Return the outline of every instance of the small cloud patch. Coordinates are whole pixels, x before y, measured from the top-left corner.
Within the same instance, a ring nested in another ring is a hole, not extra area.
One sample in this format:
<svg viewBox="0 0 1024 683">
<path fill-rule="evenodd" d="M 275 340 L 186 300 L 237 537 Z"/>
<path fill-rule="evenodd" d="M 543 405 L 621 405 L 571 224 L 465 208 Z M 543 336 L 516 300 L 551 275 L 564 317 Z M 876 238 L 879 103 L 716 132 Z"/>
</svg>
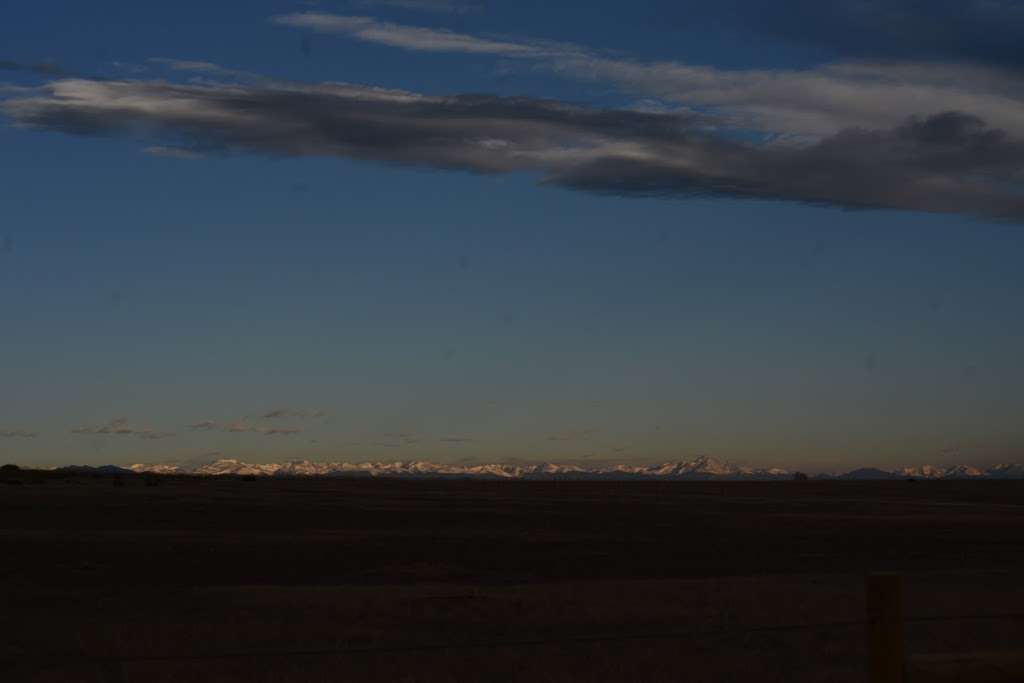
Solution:
<svg viewBox="0 0 1024 683">
<path fill-rule="evenodd" d="M 122 436 L 132 436 L 143 439 L 156 440 L 173 437 L 172 433 L 159 432 L 154 430 L 134 427 L 128 424 L 126 418 L 117 418 L 108 423 L 103 425 L 83 426 L 72 429 L 72 433 L 83 435 Z"/>
<path fill-rule="evenodd" d="M 144 148 L 143 152 L 151 156 L 176 159 L 189 160 L 196 160 L 204 158 L 204 155 L 184 148 L 161 146 L 151 146 Z"/>
<path fill-rule="evenodd" d="M 36 432 L 18 429 L 4 429 L 0 431 L 0 438 L 20 438 L 33 439 L 40 435 Z"/>
</svg>

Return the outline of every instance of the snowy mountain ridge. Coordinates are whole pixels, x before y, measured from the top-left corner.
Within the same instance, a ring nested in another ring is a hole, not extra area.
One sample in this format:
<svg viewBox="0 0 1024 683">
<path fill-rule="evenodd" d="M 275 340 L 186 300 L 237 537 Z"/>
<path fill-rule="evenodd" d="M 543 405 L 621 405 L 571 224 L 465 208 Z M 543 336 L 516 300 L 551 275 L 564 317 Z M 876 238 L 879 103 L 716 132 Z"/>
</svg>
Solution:
<svg viewBox="0 0 1024 683">
<path fill-rule="evenodd" d="M 689 461 L 671 462 L 653 466 L 624 464 L 592 466 L 551 463 L 525 464 L 447 464 L 422 461 L 369 462 L 355 463 L 300 460 L 281 463 L 249 463 L 233 459 L 222 459 L 199 465 L 165 464 L 133 464 L 127 470 L 138 473 L 255 476 L 338 476 L 426 478 L 452 477 L 502 479 L 660 479 L 687 480 L 784 480 L 794 478 L 794 472 L 778 468 L 750 468 L 722 462 L 706 455 Z M 928 465 L 890 470 L 863 468 L 841 473 L 815 475 L 819 479 L 849 479 L 872 480 L 899 479 L 1024 479 L 1024 464 L 1005 464 L 984 469 L 966 465 L 940 467 Z"/>
</svg>

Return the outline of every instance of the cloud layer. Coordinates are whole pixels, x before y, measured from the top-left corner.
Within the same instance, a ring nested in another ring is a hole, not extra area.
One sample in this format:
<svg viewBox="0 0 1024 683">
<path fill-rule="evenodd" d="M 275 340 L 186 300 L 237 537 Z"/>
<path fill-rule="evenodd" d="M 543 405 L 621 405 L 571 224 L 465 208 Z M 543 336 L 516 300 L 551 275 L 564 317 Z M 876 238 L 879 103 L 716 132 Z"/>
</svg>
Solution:
<svg viewBox="0 0 1024 683">
<path fill-rule="evenodd" d="M 166 154 L 184 157 L 210 153 L 252 153 L 275 156 L 331 156 L 487 173 L 538 172 L 545 183 L 593 192 L 629 196 L 690 197 L 722 196 L 786 200 L 847 207 L 907 209 L 965 213 L 1007 220 L 1024 219 L 1024 147 L 1017 137 L 978 116 L 953 110 L 906 118 L 889 127 L 850 127 L 811 140 L 760 142 L 736 134 L 712 116 L 597 109 L 544 100 L 480 95 L 434 96 L 346 84 L 175 84 L 162 81 L 61 79 L 2 101 L 0 110 L 20 126 L 80 135 L 136 136 Z"/>
<path fill-rule="evenodd" d="M 149 429 L 143 429 L 131 426 L 125 418 L 117 418 L 106 424 L 89 426 L 82 426 L 72 429 L 72 433 L 83 435 L 128 436 L 150 440 L 156 440 L 173 437 L 175 434 L 159 432 Z"/>
</svg>

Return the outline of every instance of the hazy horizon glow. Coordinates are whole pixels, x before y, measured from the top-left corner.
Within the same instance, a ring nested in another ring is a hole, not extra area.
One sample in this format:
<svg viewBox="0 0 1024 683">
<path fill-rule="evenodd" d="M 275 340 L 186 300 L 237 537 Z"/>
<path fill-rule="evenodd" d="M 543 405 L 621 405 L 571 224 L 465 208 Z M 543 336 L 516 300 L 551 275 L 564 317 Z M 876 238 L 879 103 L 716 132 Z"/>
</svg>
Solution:
<svg viewBox="0 0 1024 683">
<path fill-rule="evenodd" d="M 559 8 L 452 2 L 312 3 L 258 0 L 241 9 L 190 1 L 157 7 L 111 1 L 101 15 L 68 0 L 41 5 L 14 0 L 0 34 L 0 184 L 0 387 L 0 460 L 38 466 L 241 460 L 662 463 L 707 455 L 725 461 L 819 472 L 857 467 L 1024 462 L 1024 315 L 1024 64 L 1018 48 L 1023 10 L 1006 2 L 935 2 L 926 18 L 913 2 L 793 3 L 786 21 L 764 0 L 699 3 L 559 3 Z"/>
</svg>

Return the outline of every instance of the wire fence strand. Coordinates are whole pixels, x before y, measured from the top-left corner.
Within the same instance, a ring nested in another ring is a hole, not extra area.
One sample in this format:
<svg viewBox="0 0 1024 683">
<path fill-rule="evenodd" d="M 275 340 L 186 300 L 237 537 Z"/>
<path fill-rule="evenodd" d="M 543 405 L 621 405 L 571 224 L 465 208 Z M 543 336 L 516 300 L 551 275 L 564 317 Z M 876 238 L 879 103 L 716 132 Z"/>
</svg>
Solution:
<svg viewBox="0 0 1024 683">
<path fill-rule="evenodd" d="M 261 650 L 169 655 L 107 656 L 100 657 L 69 654 L 40 654 L 40 658 L 52 663 L 118 664 L 226 660 L 230 659 L 312 657 L 411 653 L 511 648 L 524 648 L 587 643 L 640 641 L 731 637 L 758 634 L 865 627 L 870 623 L 865 619 L 749 627 L 623 634 L 602 634 L 567 636 L 555 638 L 516 639 L 437 644 L 414 644 L 390 646 L 304 649 L 300 650 Z M 903 619 L 905 624 L 918 624 L 963 621 L 996 620 L 1024 620 L 1024 613 L 991 613 L 987 614 L 922 616 Z M 15 658 L 1 657 L 0 662 L 24 661 L 24 656 Z"/>
</svg>

